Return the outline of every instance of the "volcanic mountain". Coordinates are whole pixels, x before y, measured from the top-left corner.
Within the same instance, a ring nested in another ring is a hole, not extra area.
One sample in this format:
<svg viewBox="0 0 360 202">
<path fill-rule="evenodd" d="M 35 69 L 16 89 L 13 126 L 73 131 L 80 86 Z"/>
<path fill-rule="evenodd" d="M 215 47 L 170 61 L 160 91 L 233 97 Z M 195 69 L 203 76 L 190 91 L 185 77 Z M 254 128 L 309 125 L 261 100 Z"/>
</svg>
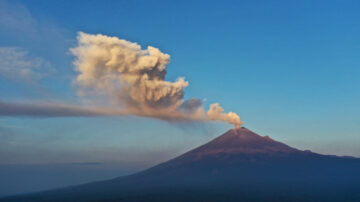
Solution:
<svg viewBox="0 0 360 202">
<path fill-rule="evenodd" d="M 308 151 L 301 151 L 274 140 L 267 136 L 262 137 L 245 128 L 231 129 L 224 134 L 205 144 L 178 157 L 139 173 L 108 180 L 26 195 L 4 198 L 3 201 L 360 201 L 360 159 L 351 157 L 342 157 L 318 154 Z"/>
</svg>

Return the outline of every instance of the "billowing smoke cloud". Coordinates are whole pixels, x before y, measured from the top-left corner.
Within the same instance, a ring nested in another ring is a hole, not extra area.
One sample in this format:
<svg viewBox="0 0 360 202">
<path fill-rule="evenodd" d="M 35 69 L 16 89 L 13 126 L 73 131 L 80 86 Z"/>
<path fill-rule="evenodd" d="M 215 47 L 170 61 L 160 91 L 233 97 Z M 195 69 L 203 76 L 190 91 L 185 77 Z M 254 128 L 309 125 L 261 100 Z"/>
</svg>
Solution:
<svg viewBox="0 0 360 202">
<path fill-rule="evenodd" d="M 76 58 L 74 63 L 79 74 L 75 82 L 78 87 L 78 95 L 82 97 L 88 98 L 96 96 L 105 97 L 113 107 L 117 107 L 125 110 L 130 114 L 155 118 L 172 121 L 181 120 L 189 120 L 206 121 L 210 120 L 227 122 L 239 127 L 242 123 L 238 115 L 232 112 L 225 113 L 218 103 L 212 104 L 209 111 L 205 114 L 202 102 L 198 99 L 191 99 L 184 101 L 184 90 L 189 84 L 184 78 L 180 77 L 175 82 L 165 81 L 166 67 L 170 60 L 170 55 L 161 52 L 158 48 L 149 46 L 144 50 L 137 44 L 114 37 L 105 36 L 100 34 L 93 35 L 80 32 L 78 36 L 78 46 L 70 50 Z"/>
</svg>

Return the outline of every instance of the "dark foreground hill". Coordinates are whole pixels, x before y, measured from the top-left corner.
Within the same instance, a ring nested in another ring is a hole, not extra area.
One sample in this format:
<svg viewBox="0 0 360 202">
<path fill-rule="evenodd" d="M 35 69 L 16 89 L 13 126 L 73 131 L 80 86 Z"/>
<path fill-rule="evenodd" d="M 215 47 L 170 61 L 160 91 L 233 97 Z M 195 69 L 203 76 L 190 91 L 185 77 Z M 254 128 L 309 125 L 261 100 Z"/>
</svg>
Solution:
<svg viewBox="0 0 360 202">
<path fill-rule="evenodd" d="M 176 158 L 144 171 L 133 175 L 121 177 L 110 180 L 97 182 L 60 189 L 19 196 L 4 198 L 0 201 L 322 201 L 360 201 L 360 159 L 349 157 L 341 157 L 317 154 L 309 151 L 301 151 L 266 137 L 260 136 L 245 128 L 231 130 L 206 144 L 184 154 Z"/>
</svg>

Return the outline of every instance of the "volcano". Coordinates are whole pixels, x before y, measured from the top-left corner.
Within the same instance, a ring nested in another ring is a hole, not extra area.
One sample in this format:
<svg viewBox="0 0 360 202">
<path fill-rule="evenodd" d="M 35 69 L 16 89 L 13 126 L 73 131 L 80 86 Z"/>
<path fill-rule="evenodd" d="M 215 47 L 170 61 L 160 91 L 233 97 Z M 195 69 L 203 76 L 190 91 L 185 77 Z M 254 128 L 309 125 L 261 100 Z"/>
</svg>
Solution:
<svg viewBox="0 0 360 202">
<path fill-rule="evenodd" d="M 3 198 L 2 201 L 360 201 L 360 159 L 351 157 L 342 157 L 331 155 L 323 155 L 307 151 L 303 151 L 274 140 L 267 136 L 261 136 L 243 127 L 236 129 L 232 129 L 211 141 L 178 157 L 141 172 L 132 175 L 120 177 L 114 179 L 25 195 Z"/>
</svg>

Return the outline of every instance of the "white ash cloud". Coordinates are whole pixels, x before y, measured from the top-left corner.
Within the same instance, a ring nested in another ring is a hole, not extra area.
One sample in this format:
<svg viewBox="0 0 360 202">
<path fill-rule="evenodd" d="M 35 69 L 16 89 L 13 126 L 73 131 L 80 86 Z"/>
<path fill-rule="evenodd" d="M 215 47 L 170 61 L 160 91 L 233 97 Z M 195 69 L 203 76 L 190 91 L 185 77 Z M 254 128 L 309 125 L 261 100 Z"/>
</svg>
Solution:
<svg viewBox="0 0 360 202">
<path fill-rule="evenodd" d="M 51 66 L 49 62 L 37 57 L 31 57 L 26 50 L 18 47 L 0 47 L 0 77 L 4 77 L 4 78 L 23 82 L 30 83 L 34 83 L 46 76 L 55 72 L 55 69 Z"/>
<path fill-rule="evenodd" d="M 127 113 L 140 116 L 151 117 L 171 121 L 183 120 L 196 121 L 224 121 L 235 125 L 236 127 L 241 125 L 242 123 L 238 115 L 232 112 L 228 113 L 224 113 L 222 108 L 216 103 L 211 106 L 209 111 L 205 114 L 202 102 L 198 99 L 194 99 L 184 100 L 184 90 L 189 84 L 182 76 L 173 82 L 165 80 L 167 66 L 170 61 L 170 55 L 163 53 L 157 48 L 150 46 L 143 50 L 140 45 L 115 37 L 111 37 L 99 34 L 95 35 L 80 32 L 78 36 L 78 43 L 77 47 L 71 49 L 72 54 L 76 57 L 75 64 L 76 69 L 79 73 L 75 81 L 78 91 L 78 95 L 85 98 L 96 97 L 106 97 L 109 102 L 113 107 L 124 109 Z"/>
</svg>

